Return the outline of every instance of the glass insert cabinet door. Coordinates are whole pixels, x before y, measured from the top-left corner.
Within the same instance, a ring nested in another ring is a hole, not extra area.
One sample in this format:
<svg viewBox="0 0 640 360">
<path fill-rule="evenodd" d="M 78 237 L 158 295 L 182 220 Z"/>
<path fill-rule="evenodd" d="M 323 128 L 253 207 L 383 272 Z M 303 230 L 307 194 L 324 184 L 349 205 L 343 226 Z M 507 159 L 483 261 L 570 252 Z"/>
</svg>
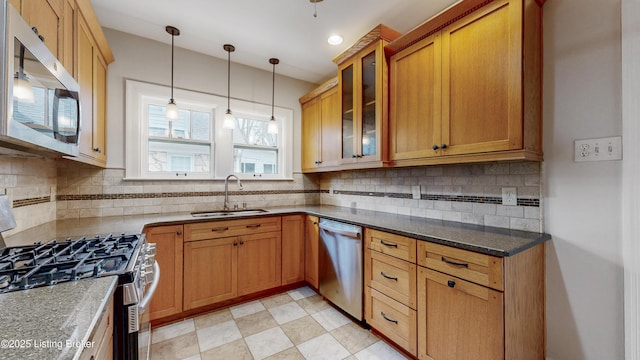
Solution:
<svg viewBox="0 0 640 360">
<path fill-rule="evenodd" d="M 381 104 L 382 89 L 381 85 L 382 79 L 380 64 L 384 61 L 382 57 L 382 45 L 377 42 L 364 49 L 340 66 L 339 75 L 339 80 L 341 95 L 342 123 L 342 163 L 349 163 L 371 161 L 381 160 L 380 152 Z"/>
</svg>

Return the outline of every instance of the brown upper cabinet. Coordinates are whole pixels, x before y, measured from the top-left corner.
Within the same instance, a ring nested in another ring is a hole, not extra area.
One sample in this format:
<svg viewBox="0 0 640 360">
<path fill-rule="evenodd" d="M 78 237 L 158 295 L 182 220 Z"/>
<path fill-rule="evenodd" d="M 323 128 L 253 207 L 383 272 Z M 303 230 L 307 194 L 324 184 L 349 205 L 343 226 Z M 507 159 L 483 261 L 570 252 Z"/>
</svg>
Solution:
<svg viewBox="0 0 640 360">
<path fill-rule="evenodd" d="M 337 85 L 338 81 L 337 77 L 329 80 L 310 93 L 300 98 L 302 106 L 302 171 L 307 172 L 324 171 L 339 168 L 341 161 L 341 146 L 340 141 L 342 128 L 340 113 L 339 98 Z"/>
<path fill-rule="evenodd" d="M 527 0 L 502 0 L 490 1 L 465 0 L 389 44 L 385 49 L 389 56 L 390 86 L 389 166 L 400 166 L 521 159 L 542 161 L 541 135 L 541 8 L 543 1 Z"/>
<path fill-rule="evenodd" d="M 384 52 L 384 46 L 401 34 L 383 25 L 379 25 L 362 38 L 353 46 L 337 56 L 333 60 L 338 66 L 338 90 L 342 127 L 342 163 L 344 168 L 381 167 L 385 159 L 387 136 L 388 93 L 387 64 Z"/>
</svg>

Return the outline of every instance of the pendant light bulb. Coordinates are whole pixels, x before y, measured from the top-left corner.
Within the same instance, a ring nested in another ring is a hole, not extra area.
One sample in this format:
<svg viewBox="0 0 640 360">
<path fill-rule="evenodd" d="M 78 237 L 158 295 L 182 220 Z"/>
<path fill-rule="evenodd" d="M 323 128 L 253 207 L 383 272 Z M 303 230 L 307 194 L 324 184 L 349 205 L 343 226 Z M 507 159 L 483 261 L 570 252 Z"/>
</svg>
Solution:
<svg viewBox="0 0 640 360">
<path fill-rule="evenodd" d="M 223 49 L 228 52 L 228 95 L 227 93 L 228 106 L 224 117 L 223 124 L 224 129 L 235 129 L 235 119 L 230 108 L 230 56 L 231 52 L 235 51 L 235 47 L 230 44 L 223 45 Z"/>
<path fill-rule="evenodd" d="M 177 104 L 175 103 L 174 94 L 174 42 L 175 36 L 180 36 L 180 31 L 176 27 L 170 26 L 165 27 L 166 32 L 172 36 L 171 49 L 171 96 L 169 101 L 165 109 L 165 115 L 167 119 L 172 120 L 178 119 L 179 117 Z"/>
<path fill-rule="evenodd" d="M 272 78 L 272 112 L 270 120 L 268 125 L 267 132 L 270 134 L 276 134 L 278 133 L 278 129 L 277 122 L 274 116 L 274 107 L 275 85 L 275 65 L 279 63 L 279 59 L 275 58 L 270 58 L 269 63 L 273 65 Z"/>
</svg>

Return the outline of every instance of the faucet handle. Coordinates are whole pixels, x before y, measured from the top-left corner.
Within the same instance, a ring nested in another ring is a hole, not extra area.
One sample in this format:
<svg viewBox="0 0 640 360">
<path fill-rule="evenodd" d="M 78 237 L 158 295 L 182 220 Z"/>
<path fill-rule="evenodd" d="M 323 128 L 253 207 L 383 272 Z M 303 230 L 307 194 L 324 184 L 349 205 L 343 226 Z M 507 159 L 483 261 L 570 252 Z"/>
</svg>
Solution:
<svg viewBox="0 0 640 360">
<path fill-rule="evenodd" d="M 243 209 L 246 210 L 247 208 L 247 204 L 248 203 L 244 202 L 242 204 Z"/>
<path fill-rule="evenodd" d="M 238 210 L 239 207 L 238 204 L 234 204 L 234 210 Z"/>
</svg>

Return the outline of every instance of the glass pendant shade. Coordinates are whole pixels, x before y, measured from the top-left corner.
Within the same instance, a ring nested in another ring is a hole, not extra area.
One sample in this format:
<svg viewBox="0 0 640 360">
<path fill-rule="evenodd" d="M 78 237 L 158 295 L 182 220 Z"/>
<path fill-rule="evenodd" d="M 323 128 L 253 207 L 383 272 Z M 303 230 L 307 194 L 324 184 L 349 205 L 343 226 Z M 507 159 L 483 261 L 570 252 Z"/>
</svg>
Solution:
<svg viewBox="0 0 640 360">
<path fill-rule="evenodd" d="M 171 120 L 175 120 L 179 118 L 178 107 L 175 102 L 174 99 L 170 99 L 169 103 L 167 105 L 165 110 L 165 114 L 166 118 Z"/>
<path fill-rule="evenodd" d="M 13 91 L 13 97 L 22 102 L 33 103 L 35 100 L 33 90 L 31 84 L 25 76 L 19 76 L 17 73 L 14 78 Z"/>
<path fill-rule="evenodd" d="M 234 129 L 235 127 L 235 119 L 230 109 L 227 109 L 227 111 L 224 116 L 223 124 L 223 128 L 226 129 Z"/>
<path fill-rule="evenodd" d="M 275 118 L 272 116 L 268 124 L 267 132 L 270 134 L 277 134 L 278 132 L 278 126 Z"/>
</svg>

